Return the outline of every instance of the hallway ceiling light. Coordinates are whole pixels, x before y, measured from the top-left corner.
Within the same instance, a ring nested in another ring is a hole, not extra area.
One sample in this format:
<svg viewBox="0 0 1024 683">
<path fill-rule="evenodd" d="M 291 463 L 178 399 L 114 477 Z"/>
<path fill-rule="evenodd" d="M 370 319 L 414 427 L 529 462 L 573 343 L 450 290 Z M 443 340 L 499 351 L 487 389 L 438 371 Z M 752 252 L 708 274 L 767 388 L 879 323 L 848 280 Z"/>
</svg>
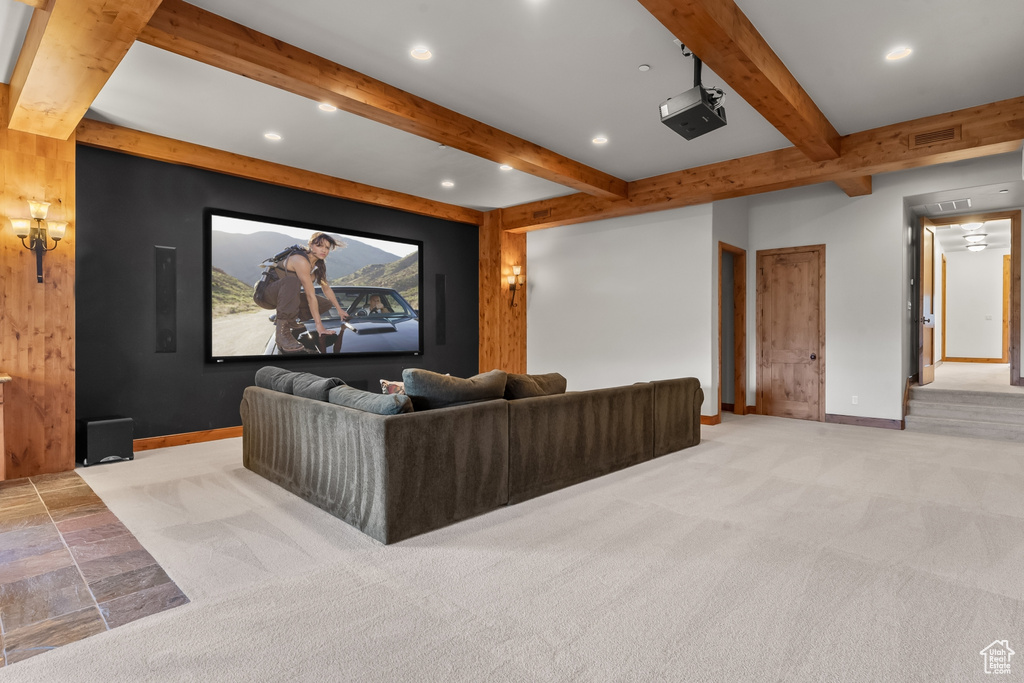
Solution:
<svg viewBox="0 0 1024 683">
<path fill-rule="evenodd" d="M 337 110 L 337 107 L 328 103 L 322 103 L 318 105 L 319 109 L 325 112 L 333 112 Z"/>
<path fill-rule="evenodd" d="M 267 140 L 274 141 L 279 141 L 283 138 L 280 134 L 273 132 L 268 132 L 263 135 Z"/>
<path fill-rule="evenodd" d="M 972 222 L 970 223 L 965 223 L 960 226 L 963 230 L 968 231 L 973 231 L 979 229 L 985 224 L 981 222 Z"/>
<path fill-rule="evenodd" d="M 988 235 L 984 233 L 972 233 L 974 234 L 965 235 L 964 238 L 967 242 L 972 243 L 981 242 Z"/>
<path fill-rule="evenodd" d="M 984 243 L 976 243 L 970 244 L 966 247 L 970 251 L 975 252 L 984 250 L 988 245 Z"/>
<path fill-rule="evenodd" d="M 449 180 L 443 180 L 441 183 L 442 187 L 447 188 L 453 188 L 454 186 L 455 185 L 453 181 Z"/>
<path fill-rule="evenodd" d="M 597 136 L 592 139 L 592 143 L 596 145 L 602 145 L 608 143 L 608 138 L 601 136 Z"/>
<path fill-rule="evenodd" d="M 427 47 L 419 46 L 414 48 L 410 51 L 410 55 L 415 59 L 423 61 L 431 59 L 432 53 Z"/>
</svg>

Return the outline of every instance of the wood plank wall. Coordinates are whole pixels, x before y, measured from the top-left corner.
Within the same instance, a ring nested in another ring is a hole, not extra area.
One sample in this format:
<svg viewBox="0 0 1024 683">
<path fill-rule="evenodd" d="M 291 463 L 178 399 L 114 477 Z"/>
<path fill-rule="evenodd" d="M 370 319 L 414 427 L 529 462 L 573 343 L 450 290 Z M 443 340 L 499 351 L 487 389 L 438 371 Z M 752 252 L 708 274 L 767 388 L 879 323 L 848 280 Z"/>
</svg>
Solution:
<svg viewBox="0 0 1024 683">
<path fill-rule="evenodd" d="M 5 385 L 4 422 L 6 479 L 70 470 L 75 467 L 75 136 L 63 141 L 8 130 L 9 87 L 0 83 L 0 370 L 13 378 Z M 27 199 L 38 198 L 51 202 L 49 218 L 69 221 L 66 235 L 55 250 L 43 255 L 43 284 L 37 283 L 35 257 L 13 234 L 9 217 L 29 217 Z"/>
<path fill-rule="evenodd" d="M 515 373 L 526 373 L 526 286 L 515 293 L 515 307 L 511 306 L 512 294 L 508 288 L 507 277 L 512 274 L 512 265 L 521 265 L 529 283 L 526 265 L 526 235 L 506 232 L 502 230 L 500 209 L 486 213 L 479 229 L 479 370 L 485 372 L 496 368 Z"/>
</svg>

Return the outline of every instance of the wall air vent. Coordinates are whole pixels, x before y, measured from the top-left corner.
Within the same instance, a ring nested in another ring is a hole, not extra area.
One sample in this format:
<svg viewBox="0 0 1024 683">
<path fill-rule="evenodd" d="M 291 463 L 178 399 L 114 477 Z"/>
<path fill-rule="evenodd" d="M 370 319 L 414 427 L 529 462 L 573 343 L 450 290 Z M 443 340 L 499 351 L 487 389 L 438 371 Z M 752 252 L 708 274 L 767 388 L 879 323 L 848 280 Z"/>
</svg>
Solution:
<svg viewBox="0 0 1024 683">
<path fill-rule="evenodd" d="M 546 218 L 550 216 L 551 210 L 549 209 L 538 210 L 533 212 L 533 219 L 536 220 Z"/>
<path fill-rule="evenodd" d="M 909 148 L 913 149 L 941 143 L 960 141 L 962 138 L 962 126 L 956 125 L 947 128 L 911 133 L 909 139 Z"/>
</svg>

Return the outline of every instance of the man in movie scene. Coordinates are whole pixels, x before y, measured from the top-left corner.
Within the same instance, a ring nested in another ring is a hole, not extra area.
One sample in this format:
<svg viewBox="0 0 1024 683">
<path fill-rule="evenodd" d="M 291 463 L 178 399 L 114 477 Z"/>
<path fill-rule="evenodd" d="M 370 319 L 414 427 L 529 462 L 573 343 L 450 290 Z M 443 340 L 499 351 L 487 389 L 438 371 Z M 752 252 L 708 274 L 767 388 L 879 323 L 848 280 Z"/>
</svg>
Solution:
<svg viewBox="0 0 1024 683">
<path fill-rule="evenodd" d="M 321 319 L 332 307 L 336 309 L 341 320 L 348 320 L 349 314 L 339 306 L 337 299 L 327 280 L 325 259 L 334 248 L 344 248 L 344 244 L 324 232 L 315 232 L 310 237 L 306 247 L 296 246 L 285 251 L 271 266 L 267 267 L 256 286 L 253 298 L 256 304 L 265 309 L 276 310 L 276 331 L 275 338 L 278 348 L 284 353 L 304 352 L 304 346 L 292 335 L 292 330 L 304 330 L 305 326 L 300 321 L 313 319 L 318 333 L 323 337 L 327 334 Z M 316 283 L 320 283 L 323 296 L 317 294 L 314 288 Z"/>
</svg>

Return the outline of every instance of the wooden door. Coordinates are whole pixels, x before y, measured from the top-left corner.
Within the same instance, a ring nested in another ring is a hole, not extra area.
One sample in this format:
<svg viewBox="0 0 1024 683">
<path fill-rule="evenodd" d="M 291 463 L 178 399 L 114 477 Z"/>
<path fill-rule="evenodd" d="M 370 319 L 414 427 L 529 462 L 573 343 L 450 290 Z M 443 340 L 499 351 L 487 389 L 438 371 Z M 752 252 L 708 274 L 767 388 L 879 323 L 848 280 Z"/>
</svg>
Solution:
<svg viewBox="0 0 1024 683">
<path fill-rule="evenodd" d="M 920 317 L 919 321 L 921 346 L 920 358 L 919 381 L 921 385 L 929 384 L 934 381 L 935 356 L 934 333 L 934 234 L 933 229 L 922 224 L 921 257 Z"/>
<path fill-rule="evenodd" d="M 758 339 L 757 408 L 759 414 L 810 420 L 824 421 L 824 347 L 825 245 L 816 245 L 805 247 L 757 251 L 757 317 Z"/>
<path fill-rule="evenodd" d="M 1003 259 L 1003 316 L 1002 339 L 1002 363 L 1010 363 L 1010 333 L 1010 298 L 1011 266 L 1011 255 L 1007 254 Z"/>
</svg>

